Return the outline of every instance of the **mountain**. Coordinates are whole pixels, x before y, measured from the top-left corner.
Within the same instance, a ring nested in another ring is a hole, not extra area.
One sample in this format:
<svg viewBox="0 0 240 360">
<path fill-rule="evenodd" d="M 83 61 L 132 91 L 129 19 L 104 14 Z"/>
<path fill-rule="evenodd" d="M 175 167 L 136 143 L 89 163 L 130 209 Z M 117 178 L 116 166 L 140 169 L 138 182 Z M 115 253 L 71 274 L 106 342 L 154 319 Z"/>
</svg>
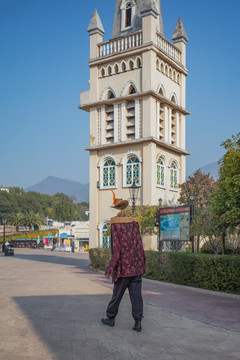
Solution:
<svg viewBox="0 0 240 360">
<path fill-rule="evenodd" d="M 216 161 L 215 163 L 211 163 L 204 166 L 200 168 L 201 172 L 206 174 L 210 173 L 210 176 L 214 178 L 216 180 L 218 179 L 219 175 L 218 176 L 219 169 L 219 165 Z M 193 176 L 193 175 L 195 172 L 191 174 L 188 176 Z"/>
<path fill-rule="evenodd" d="M 89 202 L 89 184 L 84 185 L 79 182 L 69 180 L 51 176 L 49 176 L 44 180 L 37 184 L 33 186 L 31 186 L 25 189 L 26 192 L 31 191 L 38 192 L 42 194 L 45 194 L 54 195 L 57 193 L 63 193 L 69 196 L 70 197 L 74 197 L 74 202 Z"/>
</svg>

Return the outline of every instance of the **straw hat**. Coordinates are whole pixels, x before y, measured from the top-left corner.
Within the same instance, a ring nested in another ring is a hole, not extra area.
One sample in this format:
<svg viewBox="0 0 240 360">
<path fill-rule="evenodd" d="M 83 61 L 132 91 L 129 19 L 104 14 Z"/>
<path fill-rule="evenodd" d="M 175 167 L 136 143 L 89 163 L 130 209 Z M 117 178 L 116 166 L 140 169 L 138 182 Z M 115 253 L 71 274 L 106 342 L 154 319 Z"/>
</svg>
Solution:
<svg viewBox="0 0 240 360">
<path fill-rule="evenodd" d="M 113 194 L 113 205 L 111 207 L 118 210 L 123 210 L 128 207 L 129 202 L 126 200 L 121 199 L 117 199 L 113 190 L 111 190 Z"/>
</svg>

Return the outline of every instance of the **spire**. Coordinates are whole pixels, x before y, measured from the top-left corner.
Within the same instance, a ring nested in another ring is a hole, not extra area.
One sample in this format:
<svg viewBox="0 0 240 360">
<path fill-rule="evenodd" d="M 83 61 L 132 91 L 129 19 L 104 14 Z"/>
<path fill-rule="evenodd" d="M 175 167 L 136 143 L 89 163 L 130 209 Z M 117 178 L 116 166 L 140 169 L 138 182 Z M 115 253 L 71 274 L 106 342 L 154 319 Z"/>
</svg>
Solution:
<svg viewBox="0 0 240 360">
<path fill-rule="evenodd" d="M 154 13 L 155 15 L 159 15 L 159 8 L 157 6 L 157 1 L 153 0 L 149 0 L 144 2 L 143 3 L 141 13 L 150 12 Z"/>
<path fill-rule="evenodd" d="M 87 30 L 89 33 L 89 35 L 92 35 L 96 33 L 100 33 L 102 36 L 105 32 L 105 31 L 102 24 L 101 20 L 97 11 L 97 9 L 96 8 L 92 17 L 91 21 Z"/>
<path fill-rule="evenodd" d="M 114 19 L 113 27 L 112 38 L 120 37 L 142 29 L 142 17 L 151 14 L 156 17 L 156 30 L 164 36 L 162 13 L 161 6 L 161 0 L 116 0 L 115 6 Z"/>
<path fill-rule="evenodd" d="M 181 42 L 179 41 L 184 41 L 186 44 L 188 41 L 188 37 L 187 35 L 181 19 L 181 17 L 179 17 L 174 33 L 172 39 L 174 43 Z"/>
</svg>

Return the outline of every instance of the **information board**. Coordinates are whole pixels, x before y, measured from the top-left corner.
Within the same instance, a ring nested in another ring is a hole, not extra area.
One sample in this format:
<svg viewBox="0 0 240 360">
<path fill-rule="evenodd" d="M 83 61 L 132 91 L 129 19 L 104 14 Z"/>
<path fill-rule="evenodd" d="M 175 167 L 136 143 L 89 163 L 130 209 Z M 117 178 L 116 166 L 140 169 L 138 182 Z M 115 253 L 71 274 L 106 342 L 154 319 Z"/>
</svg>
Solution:
<svg viewBox="0 0 240 360">
<path fill-rule="evenodd" d="M 179 206 L 181 207 L 161 208 L 160 211 L 160 241 L 191 241 L 190 236 L 190 206 Z"/>
</svg>

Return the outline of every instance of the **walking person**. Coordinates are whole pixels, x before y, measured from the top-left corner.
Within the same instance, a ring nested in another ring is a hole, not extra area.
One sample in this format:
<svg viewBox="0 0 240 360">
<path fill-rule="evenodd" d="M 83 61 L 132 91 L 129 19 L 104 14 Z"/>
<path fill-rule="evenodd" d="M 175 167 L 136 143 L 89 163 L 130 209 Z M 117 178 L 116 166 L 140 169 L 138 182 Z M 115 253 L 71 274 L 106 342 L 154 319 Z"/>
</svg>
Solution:
<svg viewBox="0 0 240 360">
<path fill-rule="evenodd" d="M 142 240 L 139 227 L 138 219 L 134 217 L 115 217 L 111 219 L 111 247 L 112 257 L 108 267 L 105 273 L 105 277 L 109 279 L 111 275 L 114 286 L 112 298 L 108 305 L 106 313 L 107 317 L 101 320 L 103 324 L 112 327 L 115 325 L 115 319 L 118 313 L 119 305 L 126 290 L 128 287 L 132 308 L 132 315 L 135 321 L 133 329 L 138 332 L 142 331 L 141 323 L 143 316 L 142 282 L 142 276 L 145 272 L 145 257 Z M 113 208 L 122 210 L 127 207 L 128 202 L 121 199 L 116 199 Z"/>
</svg>

